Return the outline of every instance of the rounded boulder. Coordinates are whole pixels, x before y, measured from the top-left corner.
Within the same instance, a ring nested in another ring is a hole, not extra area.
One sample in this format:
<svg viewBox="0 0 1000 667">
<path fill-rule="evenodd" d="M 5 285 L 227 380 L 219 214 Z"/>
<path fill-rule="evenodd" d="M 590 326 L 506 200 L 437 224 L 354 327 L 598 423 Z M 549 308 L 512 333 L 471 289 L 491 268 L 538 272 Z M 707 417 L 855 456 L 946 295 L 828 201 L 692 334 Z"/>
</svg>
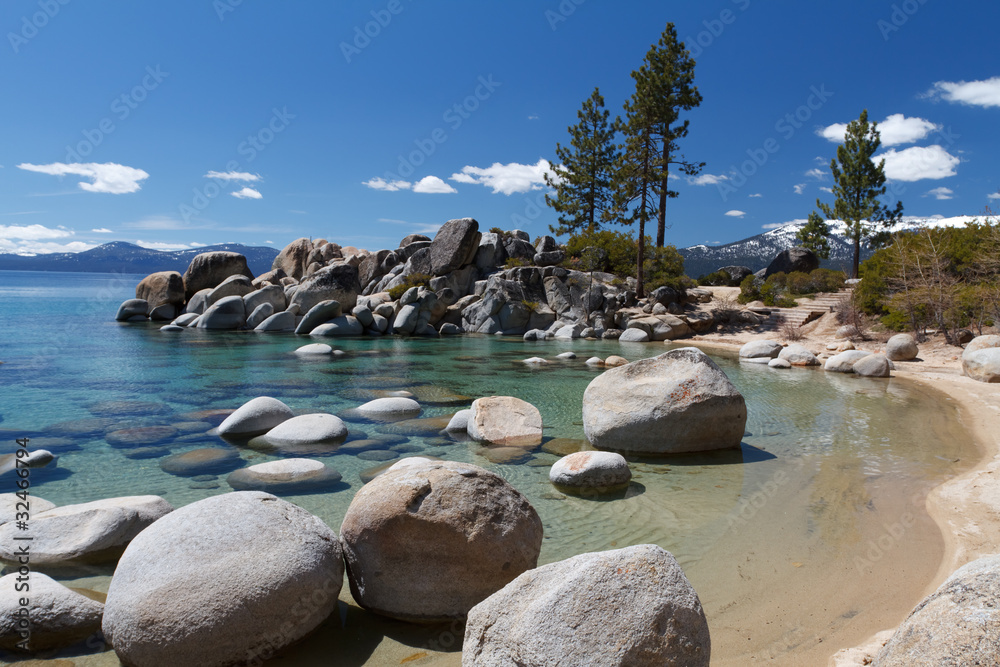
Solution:
<svg viewBox="0 0 1000 667">
<path fill-rule="evenodd" d="M 540 444 L 542 439 L 542 417 L 537 408 L 531 404 L 515 397 L 505 396 L 492 396 L 476 399 L 472 404 L 467 429 L 468 435 L 474 440 L 498 445 L 519 446 L 534 446 Z"/>
<path fill-rule="evenodd" d="M 294 416 L 291 409 L 285 404 L 279 400 L 271 397 L 262 396 L 253 399 L 243 405 L 225 419 L 218 427 L 218 431 L 221 436 L 238 437 L 250 437 L 264 433 Z"/>
<path fill-rule="evenodd" d="M 549 479 L 555 486 L 573 489 L 603 491 L 612 491 L 628 485 L 632 476 L 627 462 L 622 455 L 612 452 L 581 451 L 570 454 L 562 458 L 553 465 L 549 473 Z"/>
<path fill-rule="evenodd" d="M 315 492 L 327 489 L 341 481 L 342 477 L 339 471 L 328 467 L 319 461 L 301 458 L 292 458 L 262 463 L 237 470 L 230 474 L 227 479 L 228 485 L 237 490 L 255 490 L 278 494 Z"/>
<path fill-rule="evenodd" d="M 886 355 L 889 360 L 896 361 L 908 361 L 916 358 L 918 354 L 918 346 L 912 335 L 904 333 L 892 336 L 887 342 L 886 347 Z"/>
<path fill-rule="evenodd" d="M 337 535 L 319 519 L 300 508 L 267 493 L 246 490 L 212 497 L 186 505 L 144 531 L 123 554 L 109 588 L 103 619 L 103 633 L 124 665 L 194 665 L 216 667 L 259 662 L 311 632 L 335 610 L 343 576 L 342 554 Z"/>
<path fill-rule="evenodd" d="M 527 499 L 504 479 L 476 465 L 446 461 L 413 461 L 397 464 L 368 483 L 354 497 L 340 529 L 352 595 L 363 607 L 382 615 L 413 622 L 435 622 L 464 618 L 471 608 L 537 564 L 543 533 L 542 521 Z"/>
</svg>

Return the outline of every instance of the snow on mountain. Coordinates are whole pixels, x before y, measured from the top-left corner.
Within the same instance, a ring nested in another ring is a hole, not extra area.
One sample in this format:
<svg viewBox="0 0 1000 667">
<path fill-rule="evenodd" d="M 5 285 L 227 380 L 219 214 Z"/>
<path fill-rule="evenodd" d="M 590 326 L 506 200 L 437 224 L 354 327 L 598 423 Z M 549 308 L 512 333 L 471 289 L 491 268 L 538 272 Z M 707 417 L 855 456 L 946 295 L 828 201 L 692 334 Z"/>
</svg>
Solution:
<svg viewBox="0 0 1000 667">
<path fill-rule="evenodd" d="M 765 268 L 780 251 L 799 245 L 797 234 L 805 224 L 806 220 L 796 220 L 743 240 L 719 246 L 696 245 L 678 250 L 685 258 L 684 272 L 693 278 L 712 272 L 723 266 L 732 265 L 746 266 L 755 271 Z M 827 221 L 831 230 L 830 243 L 831 249 L 830 258 L 822 262 L 822 266 L 835 269 L 849 268 L 853 258 L 853 247 L 850 241 L 844 237 L 845 226 L 842 221 Z M 963 227 L 973 221 L 983 219 L 976 216 L 959 216 L 947 218 L 941 216 L 927 217 L 905 216 L 891 231 L 903 231 L 927 228 L 952 227 Z M 861 260 L 869 258 L 873 251 L 863 244 L 861 254 Z"/>
</svg>

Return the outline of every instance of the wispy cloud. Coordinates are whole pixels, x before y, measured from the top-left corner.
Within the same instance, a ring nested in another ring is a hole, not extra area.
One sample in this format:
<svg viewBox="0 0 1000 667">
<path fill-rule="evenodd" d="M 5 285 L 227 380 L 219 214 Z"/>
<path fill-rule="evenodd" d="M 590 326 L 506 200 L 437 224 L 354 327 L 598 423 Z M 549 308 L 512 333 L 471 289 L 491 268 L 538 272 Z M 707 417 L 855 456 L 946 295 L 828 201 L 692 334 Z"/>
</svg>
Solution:
<svg viewBox="0 0 1000 667">
<path fill-rule="evenodd" d="M 489 167 L 483 168 L 468 166 L 463 167 L 462 171 L 451 175 L 450 180 L 457 182 L 471 184 L 480 184 L 491 188 L 493 193 L 500 193 L 508 195 L 542 189 L 544 185 L 544 174 L 550 173 L 551 167 L 549 161 L 541 159 L 533 165 L 516 163 L 502 164 L 498 162 L 493 164 Z"/>
<path fill-rule="evenodd" d="M 182 221 L 166 216 L 147 216 L 136 221 L 126 222 L 122 226 L 129 229 L 158 230 L 184 230 L 193 229 L 194 227 Z"/>
<path fill-rule="evenodd" d="M 385 191 L 392 191 L 407 190 L 412 187 L 412 183 L 404 180 L 397 180 L 387 181 L 379 176 L 361 183 L 371 189 Z"/>
<path fill-rule="evenodd" d="M 940 99 L 950 102 L 973 106 L 992 107 L 1000 106 L 1000 75 L 989 79 L 977 81 L 962 81 L 954 82 L 940 81 L 935 83 L 925 96 Z"/>
<path fill-rule="evenodd" d="M 92 233 L 101 233 L 99 234 L 113 233 L 112 230 L 105 228 L 96 228 L 89 231 Z"/>
<path fill-rule="evenodd" d="M 157 242 L 150 242 L 136 239 L 135 244 L 147 249 L 165 251 L 185 250 L 204 246 L 204 244 L 194 243 L 187 244 L 183 243 Z"/>
<path fill-rule="evenodd" d="M 761 227 L 766 230 L 776 229 L 784 226 L 784 223 L 769 223 L 767 224 L 763 224 Z"/>
<path fill-rule="evenodd" d="M 751 194 L 750 193 L 749 198 L 761 198 L 764 196 L 763 195 L 759 193 L 754 193 L 756 194 Z"/>
<path fill-rule="evenodd" d="M 260 175 L 247 172 L 227 171 L 229 172 L 209 171 L 203 177 L 218 180 L 231 181 L 254 182 L 262 180 Z"/>
<path fill-rule="evenodd" d="M 55 163 L 40 165 L 23 163 L 18 165 L 18 169 L 57 176 L 76 175 L 91 179 L 91 182 L 82 181 L 78 183 L 79 188 L 88 192 L 115 194 L 123 194 L 135 192 L 140 189 L 140 182 L 149 177 L 148 173 L 142 170 L 115 163 Z"/>
<path fill-rule="evenodd" d="M 953 198 L 954 191 L 946 187 L 938 187 L 927 192 L 924 196 L 932 196 L 939 200 L 949 200 Z"/>
<path fill-rule="evenodd" d="M 812 178 L 816 180 L 823 180 L 827 177 L 827 172 L 817 168 L 813 168 L 804 173 L 807 177 Z"/>
<path fill-rule="evenodd" d="M 728 211 L 723 215 L 733 217 L 742 218 L 747 214 L 743 211 L 737 210 L 732 210 Z"/>
<path fill-rule="evenodd" d="M 797 194 L 803 194 L 804 191 L 807 185 L 808 184 L 802 183 L 801 184 L 797 184 L 793 186 L 793 191 Z"/>
<path fill-rule="evenodd" d="M 1000 199 L 1000 192 L 994 192 L 987 195 L 987 199 L 991 200 L 995 200 Z"/>
<path fill-rule="evenodd" d="M 689 184 L 700 186 L 715 185 L 723 181 L 729 180 L 729 177 L 725 175 L 719 175 L 706 173 L 693 177 L 688 177 L 687 180 Z"/>
<path fill-rule="evenodd" d="M 250 187 L 243 187 L 241 190 L 229 193 L 234 197 L 242 199 L 262 199 L 262 196 L 260 192 Z"/>
</svg>

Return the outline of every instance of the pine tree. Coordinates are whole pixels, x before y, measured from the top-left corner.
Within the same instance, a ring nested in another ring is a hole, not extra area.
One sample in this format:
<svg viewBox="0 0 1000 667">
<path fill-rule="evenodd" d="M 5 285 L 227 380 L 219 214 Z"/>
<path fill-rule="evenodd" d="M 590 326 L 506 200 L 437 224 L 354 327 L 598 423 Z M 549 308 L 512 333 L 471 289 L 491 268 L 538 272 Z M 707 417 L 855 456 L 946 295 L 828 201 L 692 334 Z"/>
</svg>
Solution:
<svg viewBox="0 0 1000 667">
<path fill-rule="evenodd" d="M 852 277 L 857 279 L 861 242 L 870 239 L 877 242 L 885 237 L 887 229 L 900 219 L 903 208 L 902 203 L 897 201 L 896 208 L 891 210 L 880 202 L 878 198 L 886 194 L 885 160 L 875 163 L 872 159 L 881 144 L 877 123 L 869 123 L 867 110 L 863 110 L 858 119 L 848 124 L 844 142 L 837 150 L 837 157 L 831 160 L 830 166 L 834 181 L 833 192 L 836 199 L 832 207 L 817 200 L 818 206 L 827 219 L 840 219 L 846 224 L 846 235 L 853 243 Z"/>
<path fill-rule="evenodd" d="M 817 255 L 821 259 L 828 259 L 830 252 L 829 238 L 830 230 L 828 226 L 820 215 L 813 211 L 810 214 L 804 227 L 797 232 L 797 237 L 802 246 L 808 249 Z"/>
<path fill-rule="evenodd" d="M 642 104 L 638 89 L 636 95 L 625 105 L 626 119 L 623 129 L 625 136 L 622 154 L 618 162 L 616 173 L 615 208 L 619 213 L 619 221 L 624 224 L 638 223 L 637 264 L 637 296 L 642 299 L 644 292 L 645 226 L 656 214 L 658 209 L 655 203 L 654 190 L 659 178 L 659 144 L 652 130 L 652 124 L 647 117 L 648 109 Z"/>
<path fill-rule="evenodd" d="M 613 169 L 618 157 L 618 149 L 615 139 L 619 119 L 609 122 L 609 111 L 604 108 L 604 99 L 596 87 L 577 113 L 578 123 L 568 128 L 571 137 L 570 146 L 565 147 L 557 143 L 556 152 L 560 164 L 552 166 L 552 174 L 545 174 L 545 184 L 555 189 L 555 196 L 546 195 L 545 202 L 560 214 L 557 227 L 550 226 L 550 230 L 556 235 L 571 234 L 584 230 L 591 234 L 611 218 Z"/>
<path fill-rule="evenodd" d="M 657 218 L 656 246 L 662 248 L 665 241 L 666 199 L 678 197 L 678 192 L 670 189 L 668 182 L 670 165 L 676 165 L 681 173 L 695 176 L 704 167 L 704 163 L 693 163 L 678 155 L 678 141 L 688 135 L 689 120 L 679 121 L 680 113 L 701 105 L 702 97 L 693 83 L 695 63 L 683 42 L 679 42 L 674 24 L 668 23 L 658 42 L 650 48 L 641 67 L 631 74 L 636 83 L 636 94 L 633 98 L 633 104 L 644 108 L 644 115 L 650 125 L 649 129 L 659 144 L 650 183 L 658 199 L 656 212 Z"/>
</svg>

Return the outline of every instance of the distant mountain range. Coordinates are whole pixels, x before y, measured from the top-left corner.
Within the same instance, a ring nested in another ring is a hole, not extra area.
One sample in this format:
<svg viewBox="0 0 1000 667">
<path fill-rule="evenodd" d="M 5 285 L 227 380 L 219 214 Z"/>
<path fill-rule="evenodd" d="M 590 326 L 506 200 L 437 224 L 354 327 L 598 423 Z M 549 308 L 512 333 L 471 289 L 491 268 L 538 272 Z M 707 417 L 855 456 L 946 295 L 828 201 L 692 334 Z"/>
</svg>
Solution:
<svg viewBox="0 0 1000 667">
<path fill-rule="evenodd" d="M 159 271 L 173 270 L 184 273 L 192 258 L 201 253 L 215 251 L 231 251 L 246 255 L 249 268 L 255 276 L 270 270 L 274 259 L 280 251 L 270 247 L 253 247 L 240 244 L 221 244 L 176 251 L 160 251 L 147 249 L 131 243 L 117 241 L 104 244 L 89 250 L 73 253 L 58 253 L 27 256 L 11 254 L 0 254 L 0 270 L 53 271 L 119 273 L 147 274 Z"/>
<path fill-rule="evenodd" d="M 679 249 L 680 254 L 685 257 L 684 268 L 686 275 L 695 278 L 713 272 L 724 266 L 746 266 L 755 272 L 766 267 L 779 252 L 798 245 L 797 233 L 806 223 L 802 221 L 787 224 L 740 241 L 718 246 L 698 245 Z M 831 230 L 830 243 L 831 249 L 830 258 L 820 264 L 826 268 L 839 269 L 849 268 L 853 258 L 853 245 L 844 236 L 844 223 L 832 220 L 829 224 Z M 963 226 L 978 218 L 975 216 L 959 216 L 950 218 L 935 217 L 931 218 L 905 217 L 892 231 L 899 231 L 933 227 Z M 861 252 L 861 261 L 872 255 L 873 251 L 863 244 Z"/>
</svg>

